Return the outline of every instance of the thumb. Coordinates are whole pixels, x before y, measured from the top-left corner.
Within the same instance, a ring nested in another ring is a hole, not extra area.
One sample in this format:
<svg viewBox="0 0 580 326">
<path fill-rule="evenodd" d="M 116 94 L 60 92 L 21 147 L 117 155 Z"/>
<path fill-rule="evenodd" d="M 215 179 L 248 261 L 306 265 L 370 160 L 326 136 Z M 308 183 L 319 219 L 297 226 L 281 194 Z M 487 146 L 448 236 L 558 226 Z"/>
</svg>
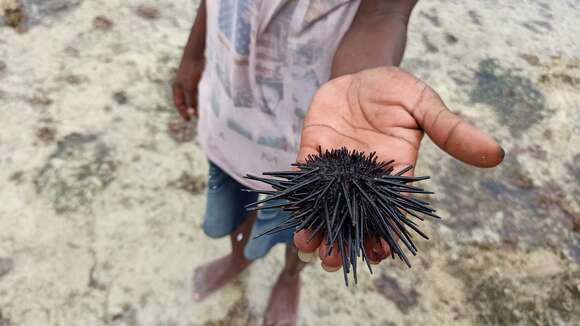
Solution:
<svg viewBox="0 0 580 326">
<path fill-rule="evenodd" d="M 501 163 L 505 155 L 504 151 L 498 143 L 491 137 L 447 109 L 445 105 L 437 93 L 426 84 L 415 107 L 411 111 L 412 115 L 422 128 L 436 145 L 455 158 L 468 164 L 480 167 L 494 167 Z"/>
<path fill-rule="evenodd" d="M 297 157 L 296 162 L 300 163 L 304 163 L 309 156 L 315 156 L 320 154 L 323 152 L 322 148 L 317 149 L 314 147 L 302 144 L 301 145 Z"/>
</svg>

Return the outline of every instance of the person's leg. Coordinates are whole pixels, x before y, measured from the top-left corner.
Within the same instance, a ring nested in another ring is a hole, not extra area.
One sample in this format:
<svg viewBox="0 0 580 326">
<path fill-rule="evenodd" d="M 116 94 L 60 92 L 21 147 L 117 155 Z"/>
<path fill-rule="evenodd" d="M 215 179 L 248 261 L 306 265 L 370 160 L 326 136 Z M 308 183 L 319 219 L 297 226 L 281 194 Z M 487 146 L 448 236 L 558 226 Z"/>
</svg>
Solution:
<svg viewBox="0 0 580 326">
<path fill-rule="evenodd" d="M 244 253 L 244 248 L 249 238 L 252 225 L 257 214 L 253 213 L 230 235 L 231 245 L 232 249 L 231 253 L 227 255 L 205 264 L 197 268 L 194 273 L 193 286 L 193 296 L 195 300 L 201 300 L 205 298 L 209 295 L 229 282 L 250 265 L 252 261 L 245 258 Z"/>
<path fill-rule="evenodd" d="M 243 191 L 243 186 L 233 179 L 210 161 L 206 209 L 203 227 L 204 233 L 213 238 L 218 238 L 229 235 L 231 243 L 231 253 L 196 268 L 193 278 L 193 296 L 195 300 L 201 300 L 229 282 L 244 270 L 252 262 L 244 257 L 244 248 L 249 239 L 251 230 L 256 217 L 255 213 L 248 214 L 243 206 L 257 200 L 257 194 Z"/>
<path fill-rule="evenodd" d="M 293 244 L 288 244 L 286 250 L 285 261 L 285 265 L 272 289 L 264 317 L 264 325 L 267 326 L 283 326 L 295 325 L 297 321 L 300 293 L 300 271 L 307 265 L 298 258 L 298 253 Z"/>
</svg>

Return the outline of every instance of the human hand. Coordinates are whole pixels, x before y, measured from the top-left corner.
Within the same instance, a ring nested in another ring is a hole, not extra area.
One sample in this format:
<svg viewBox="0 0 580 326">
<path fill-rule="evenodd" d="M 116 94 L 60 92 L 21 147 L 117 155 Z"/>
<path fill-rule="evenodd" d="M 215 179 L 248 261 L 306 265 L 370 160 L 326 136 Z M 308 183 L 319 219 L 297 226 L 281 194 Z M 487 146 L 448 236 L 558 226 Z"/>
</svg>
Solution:
<svg viewBox="0 0 580 326">
<path fill-rule="evenodd" d="M 495 140 L 448 110 L 437 93 L 426 84 L 400 68 L 390 67 L 380 67 L 366 70 L 334 79 L 322 86 L 315 95 L 305 119 L 297 161 L 302 162 L 309 155 L 319 154 L 319 147 L 323 151 L 344 146 L 351 150 L 367 152 L 375 152 L 379 160 L 395 161 L 395 172 L 410 165 L 415 166 L 419 152 L 420 143 L 425 131 L 436 145 L 455 158 L 473 166 L 482 167 L 494 167 L 503 161 L 504 151 Z M 326 255 L 328 249 L 321 236 L 317 236 L 309 242 L 310 234 L 308 230 L 303 230 L 295 234 L 294 241 L 300 252 L 300 256 L 307 259 L 318 251 L 324 270 L 331 271 L 339 269 L 342 264 L 338 250 L 333 250 L 330 256 Z M 390 255 L 389 245 L 382 239 L 369 239 L 364 243 L 370 262 L 377 263 Z M 415 169 L 411 169 L 403 175 L 413 176 Z"/>
<path fill-rule="evenodd" d="M 192 117 L 197 117 L 198 99 L 198 85 L 203 73 L 204 65 L 204 61 L 195 60 L 188 55 L 184 54 L 172 86 L 174 104 L 182 118 L 189 122 Z"/>
</svg>

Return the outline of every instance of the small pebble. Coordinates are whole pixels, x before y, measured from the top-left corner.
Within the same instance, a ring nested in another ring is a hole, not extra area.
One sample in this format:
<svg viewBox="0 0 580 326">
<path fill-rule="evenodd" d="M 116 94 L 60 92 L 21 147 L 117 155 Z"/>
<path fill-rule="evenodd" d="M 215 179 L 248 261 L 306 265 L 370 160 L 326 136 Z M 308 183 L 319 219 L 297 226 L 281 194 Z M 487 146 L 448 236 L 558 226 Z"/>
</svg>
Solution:
<svg viewBox="0 0 580 326">
<path fill-rule="evenodd" d="M 97 16 L 96 16 L 93 21 L 93 26 L 97 29 L 104 30 L 108 30 L 112 28 L 113 27 L 113 23 L 110 19 L 105 16 L 101 15 Z"/>
<path fill-rule="evenodd" d="M 127 103 L 128 102 L 128 98 L 127 94 L 123 91 L 118 91 L 113 94 L 113 98 L 117 103 L 122 105 Z"/>
<path fill-rule="evenodd" d="M 138 6 L 136 11 L 138 16 L 139 16 L 145 19 L 152 20 L 157 19 L 160 17 L 160 13 L 158 9 L 154 7 L 146 5 L 141 5 L 139 6 Z"/>
</svg>

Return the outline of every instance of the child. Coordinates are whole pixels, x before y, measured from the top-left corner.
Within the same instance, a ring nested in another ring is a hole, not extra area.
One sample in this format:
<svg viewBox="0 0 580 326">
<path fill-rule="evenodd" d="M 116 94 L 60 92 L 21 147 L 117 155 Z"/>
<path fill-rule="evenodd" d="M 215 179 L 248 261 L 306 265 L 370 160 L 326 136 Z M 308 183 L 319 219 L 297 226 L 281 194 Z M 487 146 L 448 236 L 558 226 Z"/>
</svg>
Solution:
<svg viewBox="0 0 580 326">
<path fill-rule="evenodd" d="M 298 258 L 308 262 L 316 251 L 327 252 L 319 237 L 308 243 L 308 232 L 287 232 L 255 239 L 252 237 L 281 222 L 287 216 L 283 211 L 274 209 L 256 214 L 247 214 L 243 206 L 256 200 L 256 195 L 242 191 L 244 187 L 257 188 L 264 186 L 242 178 L 247 173 L 259 175 L 264 171 L 287 170 L 290 164 L 318 151 L 319 145 L 323 150 L 344 146 L 366 152 L 376 151 L 380 159 L 394 160 L 401 165 L 415 164 L 424 130 L 436 144 L 454 157 L 472 165 L 491 168 L 503 160 L 503 151 L 494 140 L 448 111 L 436 93 L 429 87 L 403 70 L 394 67 L 399 65 L 405 48 L 406 27 L 416 0 L 229 0 L 201 1 L 173 88 L 175 105 L 185 120 L 198 115 L 198 137 L 210 160 L 206 216 L 202 227 L 210 238 L 230 235 L 232 247 L 230 254 L 198 268 L 194 276 L 194 297 L 202 299 L 232 279 L 256 259 L 262 257 L 277 243 L 287 243 L 285 265 L 271 293 L 264 321 L 265 325 L 293 325 L 296 320 L 299 296 L 299 274 L 304 265 Z M 389 255 L 389 247 L 383 241 L 382 245 L 368 244 L 369 259 L 377 263 Z M 328 271 L 338 270 L 342 264 L 334 249 L 333 256 L 322 258 L 322 267 Z"/>
</svg>

